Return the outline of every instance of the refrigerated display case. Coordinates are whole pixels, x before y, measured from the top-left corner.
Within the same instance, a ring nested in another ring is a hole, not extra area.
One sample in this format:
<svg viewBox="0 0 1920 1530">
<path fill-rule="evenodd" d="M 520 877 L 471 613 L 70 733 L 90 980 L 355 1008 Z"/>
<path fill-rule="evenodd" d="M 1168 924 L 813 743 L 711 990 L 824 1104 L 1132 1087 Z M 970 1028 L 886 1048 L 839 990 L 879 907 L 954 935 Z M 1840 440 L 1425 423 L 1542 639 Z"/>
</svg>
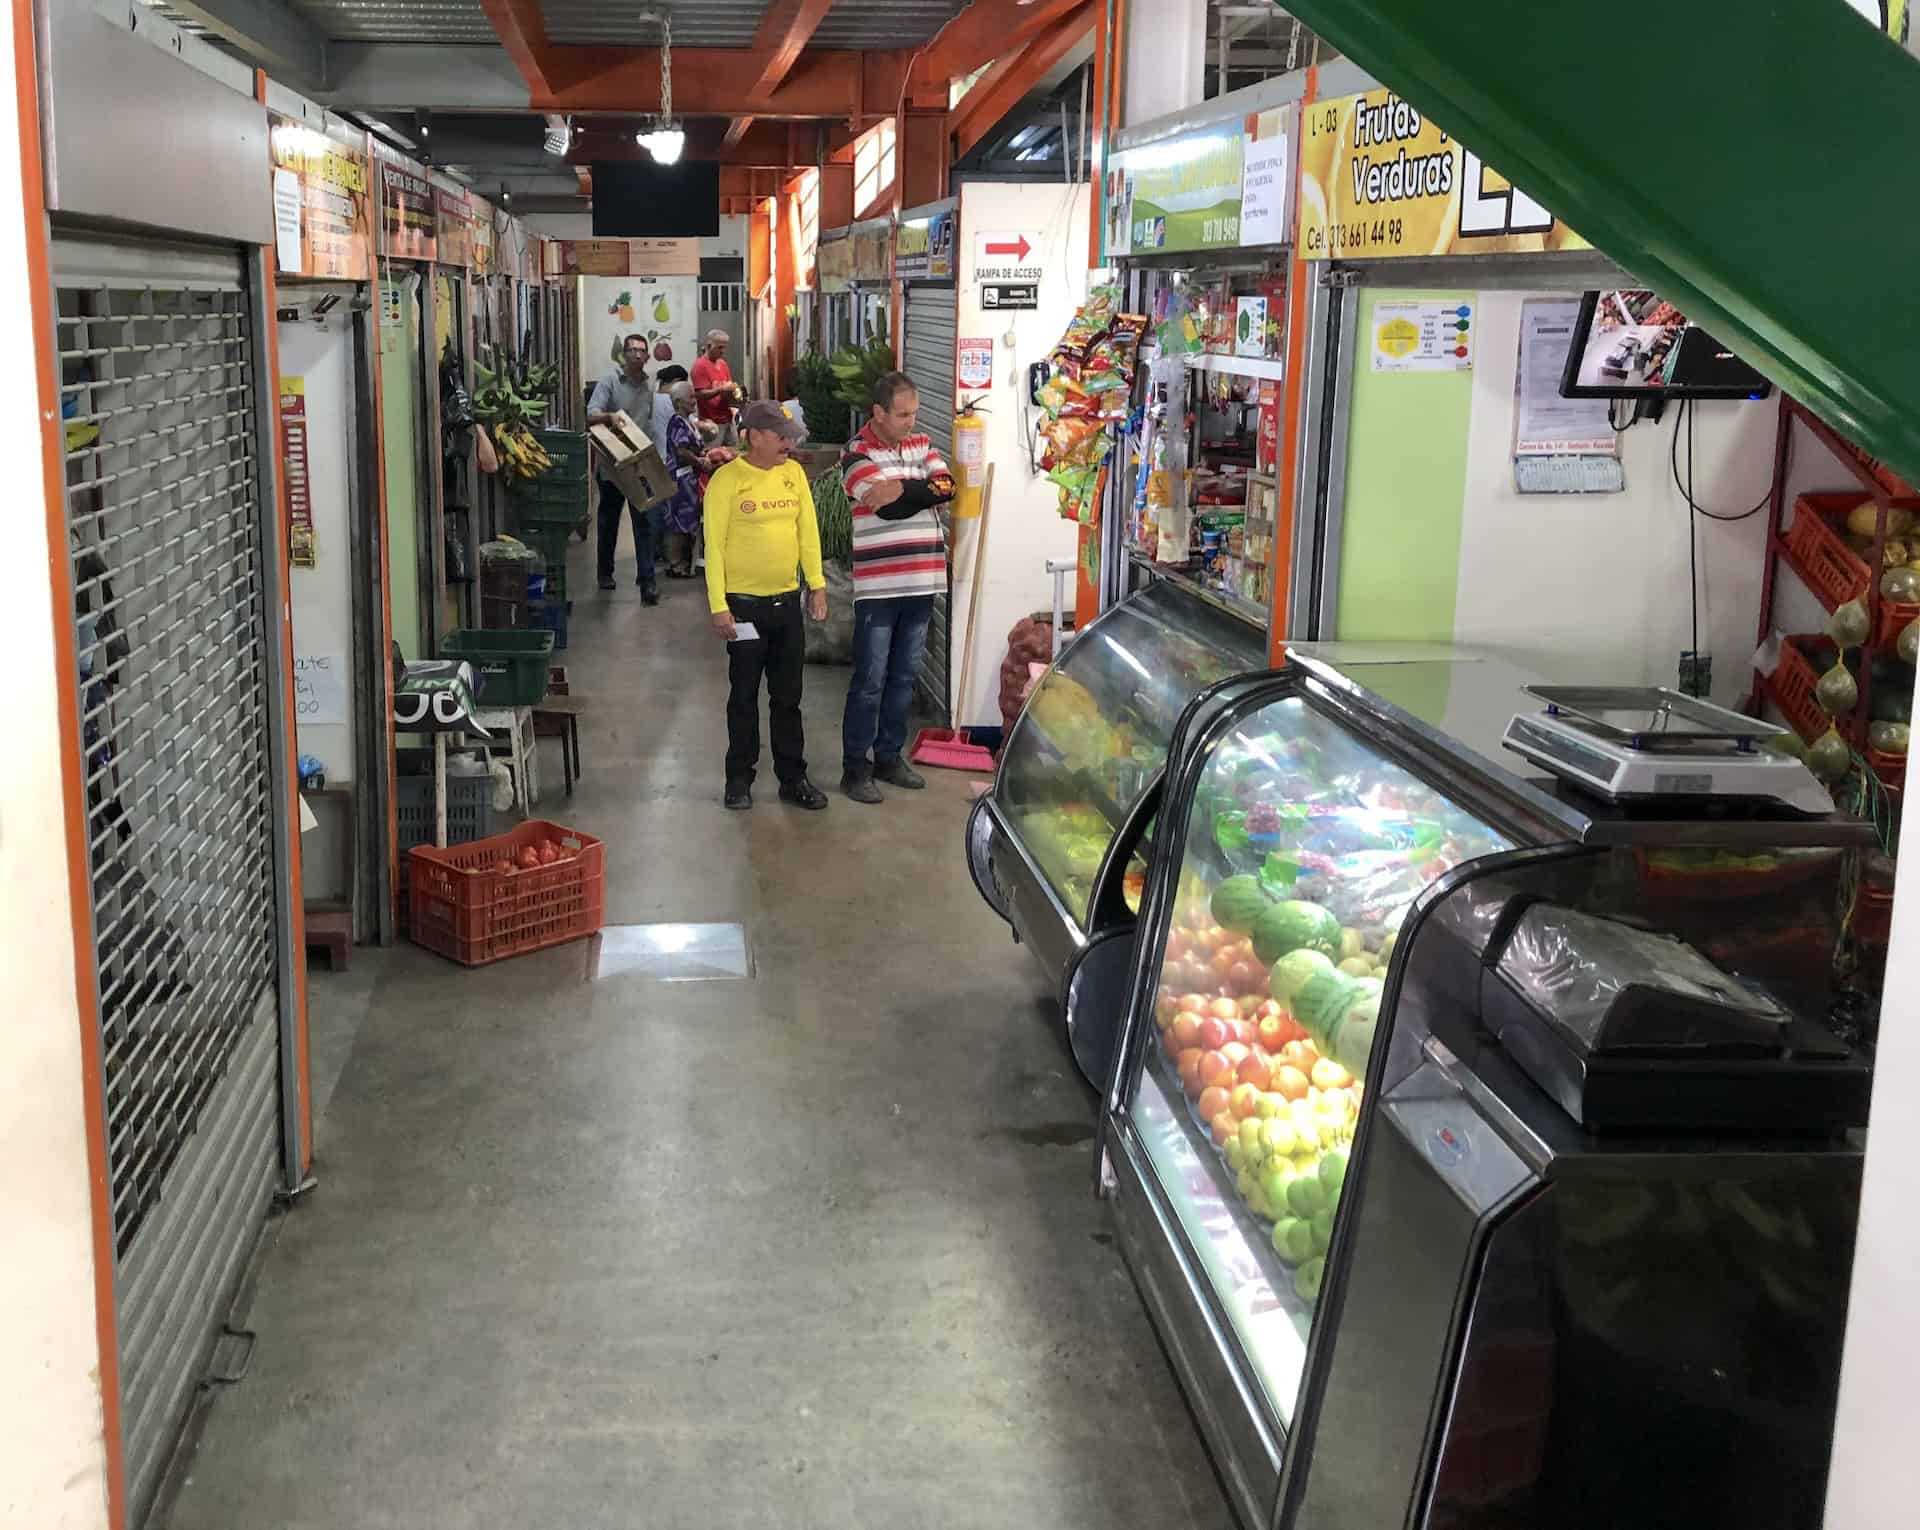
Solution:
<svg viewBox="0 0 1920 1530">
<path fill-rule="evenodd" d="M 1260 635 L 1174 585 L 1157 583 L 1101 616 L 1077 637 L 1034 687 L 1002 751 L 993 790 L 975 802 L 965 838 L 971 870 L 980 892 L 1032 954 L 1060 998 L 1073 1052 L 1092 1083 L 1103 1085 L 1118 1021 L 1132 925 L 1154 846 L 1150 826 L 1176 724 L 1192 697 L 1230 677 L 1263 667 Z M 1084 1030 L 1077 1021 L 1083 1012 L 1094 1014 L 1100 1025 Z"/>
<path fill-rule="evenodd" d="M 1646 805 L 1635 817 L 1530 772 L 1498 742 L 1529 677 L 1493 659 L 1306 645 L 1281 670 L 1216 685 L 1182 718 L 1163 772 L 1154 857 L 1121 1000 L 1127 1008 L 1100 1119 L 1098 1173 L 1125 1255 L 1244 1526 L 1350 1530 L 1384 1527 L 1816 1527 L 1820 1520 L 1856 1217 L 1871 1067 L 1825 1026 L 1843 866 L 1872 833 L 1854 820 L 1743 816 L 1748 808 Z"/>
</svg>

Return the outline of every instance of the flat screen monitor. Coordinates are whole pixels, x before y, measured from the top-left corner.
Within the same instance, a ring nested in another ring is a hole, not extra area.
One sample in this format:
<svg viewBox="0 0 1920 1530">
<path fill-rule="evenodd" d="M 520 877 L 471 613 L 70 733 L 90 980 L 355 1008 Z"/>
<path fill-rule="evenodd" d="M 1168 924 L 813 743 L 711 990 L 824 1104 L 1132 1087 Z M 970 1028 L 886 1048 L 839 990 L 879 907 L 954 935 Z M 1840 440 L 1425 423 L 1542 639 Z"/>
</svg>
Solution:
<svg viewBox="0 0 1920 1530">
<path fill-rule="evenodd" d="M 1717 399 L 1763 398 L 1771 391 L 1768 381 L 1655 293 L 1642 289 L 1616 289 L 1584 293 L 1560 389 L 1565 397 L 1656 399 L 1704 398 Z"/>
<path fill-rule="evenodd" d="M 594 162 L 591 167 L 593 236 L 600 238 L 691 238 L 716 236 L 719 231 L 719 163 L 684 159 L 672 165 L 661 165 L 649 159 Z"/>
</svg>

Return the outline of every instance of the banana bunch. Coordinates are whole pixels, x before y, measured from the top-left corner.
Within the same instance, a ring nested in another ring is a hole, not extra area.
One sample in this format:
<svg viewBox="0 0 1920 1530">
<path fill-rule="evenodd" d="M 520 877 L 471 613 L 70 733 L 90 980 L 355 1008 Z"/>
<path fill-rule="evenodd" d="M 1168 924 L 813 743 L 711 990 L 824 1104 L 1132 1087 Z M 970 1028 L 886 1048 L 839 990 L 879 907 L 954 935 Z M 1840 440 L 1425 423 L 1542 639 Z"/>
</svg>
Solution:
<svg viewBox="0 0 1920 1530">
<path fill-rule="evenodd" d="M 500 461 L 502 476 L 508 479 L 533 479 L 553 467 L 553 459 L 522 421 L 502 421 L 495 430 L 493 438 Z"/>
<path fill-rule="evenodd" d="M 559 381 L 559 369 L 549 364 L 533 364 L 510 357 L 497 366 L 487 364 L 498 360 L 492 346 L 482 346 L 475 364 L 476 387 L 471 398 L 475 417 L 487 425 L 504 428 L 518 425 L 523 431 L 544 422 Z"/>
</svg>

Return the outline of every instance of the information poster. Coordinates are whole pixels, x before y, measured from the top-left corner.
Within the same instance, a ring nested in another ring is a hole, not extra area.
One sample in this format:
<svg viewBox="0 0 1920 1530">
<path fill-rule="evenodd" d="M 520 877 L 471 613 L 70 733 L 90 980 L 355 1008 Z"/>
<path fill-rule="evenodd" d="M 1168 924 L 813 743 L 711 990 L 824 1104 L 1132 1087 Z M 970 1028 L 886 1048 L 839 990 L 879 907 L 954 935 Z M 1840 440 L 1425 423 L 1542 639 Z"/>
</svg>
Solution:
<svg viewBox="0 0 1920 1530">
<path fill-rule="evenodd" d="M 434 191 L 437 248 L 435 258 L 442 265 L 465 268 L 471 265 L 473 217 L 470 201 L 465 191 L 456 192 L 437 187 Z"/>
<path fill-rule="evenodd" d="M 1291 241 L 1293 224 L 1290 193 L 1292 188 L 1290 141 L 1284 131 L 1273 137 L 1245 143 L 1240 241 L 1243 246 L 1277 245 Z"/>
<path fill-rule="evenodd" d="M 1306 259 L 1424 257 L 1587 249 L 1591 246 L 1532 198 L 1506 180 L 1401 97 L 1382 89 L 1312 104 L 1306 109 L 1302 134 L 1298 250 Z"/>
<path fill-rule="evenodd" d="M 1574 336 L 1581 303 L 1574 298 L 1534 298 L 1523 302 L 1516 365 L 1513 458 L 1516 490 L 1521 493 L 1568 493 L 1619 492 L 1625 487 L 1623 466 L 1618 459 L 1618 434 L 1611 428 L 1610 400 L 1561 397 L 1560 384 Z"/>
<path fill-rule="evenodd" d="M 1105 184 L 1107 257 L 1163 251 L 1180 252 L 1236 247 L 1242 243 L 1241 228 L 1245 141 L 1241 125 L 1236 122 L 1116 153 Z"/>
<path fill-rule="evenodd" d="M 290 563 L 295 567 L 316 567 L 317 555 L 312 512 L 304 383 L 303 376 L 285 376 L 280 379 L 281 432 L 281 454 L 289 524 Z"/>
<path fill-rule="evenodd" d="M 901 279 L 951 280 L 954 273 L 955 217 L 949 208 L 925 218 L 901 223 L 894 234 L 894 277 Z"/>
<path fill-rule="evenodd" d="M 371 266 L 371 226 L 369 165 L 365 155 L 292 118 L 271 114 L 269 139 L 276 224 L 276 266 L 281 272 L 309 277 L 362 279 Z"/>
<path fill-rule="evenodd" d="M 436 259 L 436 225 L 433 190 L 425 175 L 409 164 L 383 157 L 379 164 L 380 228 L 382 253 L 392 258 L 427 261 Z"/>
<path fill-rule="evenodd" d="M 489 204 L 476 200 L 472 205 L 470 256 L 472 272 L 476 278 L 483 278 L 492 274 L 496 268 L 496 234 L 493 211 Z"/>
<path fill-rule="evenodd" d="M 597 276 L 626 277 L 628 273 L 627 241 L 614 239 L 600 240 L 571 240 L 558 242 L 559 262 L 558 274 L 571 276 Z"/>
<path fill-rule="evenodd" d="M 1447 301 L 1376 302 L 1371 323 L 1371 371 L 1377 372 L 1458 372 L 1472 369 L 1472 307 L 1468 303 Z"/>
<path fill-rule="evenodd" d="M 959 339 L 956 346 L 956 375 L 958 386 L 962 389 L 983 390 L 992 385 L 994 343 L 992 336 Z"/>
</svg>

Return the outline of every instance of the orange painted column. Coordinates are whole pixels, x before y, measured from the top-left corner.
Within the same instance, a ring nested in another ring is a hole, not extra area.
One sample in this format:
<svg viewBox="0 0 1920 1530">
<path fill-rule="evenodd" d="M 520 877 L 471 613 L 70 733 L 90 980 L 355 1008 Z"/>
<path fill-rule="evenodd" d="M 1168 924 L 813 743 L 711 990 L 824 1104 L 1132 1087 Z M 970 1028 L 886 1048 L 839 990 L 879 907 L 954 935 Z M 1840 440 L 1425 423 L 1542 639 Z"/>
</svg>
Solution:
<svg viewBox="0 0 1920 1530">
<path fill-rule="evenodd" d="M 75 1000 L 81 1032 L 82 1094 L 90 1201 L 93 1291 L 108 1530 L 126 1530 L 128 1515 L 114 1274 L 116 1257 L 112 1220 L 103 1053 L 90 892 L 92 871 L 79 723 L 81 713 L 72 574 L 65 513 L 66 447 L 61 411 L 38 87 L 34 0 L 12 0 L 12 30 L 28 299 L 35 342 L 33 365 L 41 430 L 40 484 L 46 536 L 62 758 L 60 809 L 65 826 L 66 878 L 75 967 Z"/>
<path fill-rule="evenodd" d="M 397 746 L 392 665 L 391 586 L 383 396 L 382 336 L 384 313 L 380 275 L 379 245 L 380 233 L 374 141 L 371 132 L 365 134 L 365 149 L 369 170 L 369 267 L 366 274 L 372 298 L 370 336 L 372 387 L 373 452 L 377 468 L 374 485 L 378 505 L 376 548 L 378 587 L 376 591 L 382 660 L 380 664 L 386 723 L 386 761 L 388 776 L 386 839 L 393 904 L 392 915 L 397 932 L 404 922 L 405 910 L 399 905 L 399 866 L 397 816 L 397 788 L 392 776 Z"/>
</svg>

